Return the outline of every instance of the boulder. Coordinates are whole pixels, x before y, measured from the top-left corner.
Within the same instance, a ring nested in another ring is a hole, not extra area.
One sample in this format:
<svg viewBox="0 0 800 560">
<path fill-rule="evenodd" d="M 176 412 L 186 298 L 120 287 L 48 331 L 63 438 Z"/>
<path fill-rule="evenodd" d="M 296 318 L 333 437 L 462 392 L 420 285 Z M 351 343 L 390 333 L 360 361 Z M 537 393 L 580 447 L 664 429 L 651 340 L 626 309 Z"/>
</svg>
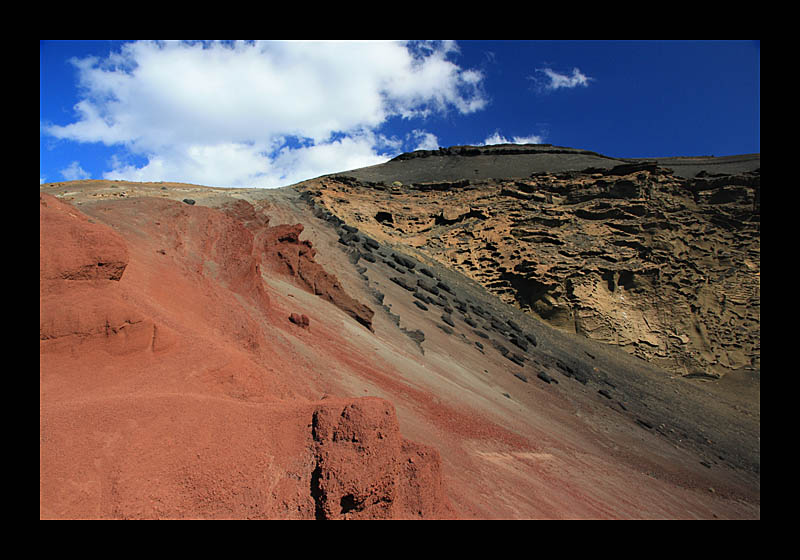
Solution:
<svg viewBox="0 0 800 560">
<path fill-rule="evenodd" d="M 416 288 L 407 281 L 401 277 L 394 276 L 389 279 L 396 284 L 411 292 L 415 292 Z"/>
<path fill-rule="evenodd" d="M 290 322 L 299 326 L 308 330 L 309 326 L 309 318 L 305 314 L 291 313 L 289 317 Z"/>
</svg>

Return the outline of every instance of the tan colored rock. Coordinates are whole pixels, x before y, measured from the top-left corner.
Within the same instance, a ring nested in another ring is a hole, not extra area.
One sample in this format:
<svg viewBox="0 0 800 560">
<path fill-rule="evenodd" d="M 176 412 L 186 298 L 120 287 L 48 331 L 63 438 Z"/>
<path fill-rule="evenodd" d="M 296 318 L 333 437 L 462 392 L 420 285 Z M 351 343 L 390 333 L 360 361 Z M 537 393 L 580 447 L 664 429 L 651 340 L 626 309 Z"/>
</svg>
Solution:
<svg viewBox="0 0 800 560">
<path fill-rule="evenodd" d="M 429 258 L 459 270 L 505 301 L 543 319 L 558 328 L 624 347 L 629 352 L 677 372 L 700 370 L 722 374 L 733 369 L 760 367 L 760 173 L 754 172 L 707 178 L 688 179 L 652 164 L 619 166 L 602 172 L 539 174 L 526 179 L 469 181 L 401 186 L 389 197 L 376 197 L 373 191 L 352 181 L 346 186 L 329 179 L 314 200 L 346 222 L 358 223 L 360 229 L 382 242 L 408 244 Z M 379 213 L 392 213 L 392 227 L 362 217 Z M 348 188 L 347 204 L 341 204 L 343 189 Z"/>
</svg>

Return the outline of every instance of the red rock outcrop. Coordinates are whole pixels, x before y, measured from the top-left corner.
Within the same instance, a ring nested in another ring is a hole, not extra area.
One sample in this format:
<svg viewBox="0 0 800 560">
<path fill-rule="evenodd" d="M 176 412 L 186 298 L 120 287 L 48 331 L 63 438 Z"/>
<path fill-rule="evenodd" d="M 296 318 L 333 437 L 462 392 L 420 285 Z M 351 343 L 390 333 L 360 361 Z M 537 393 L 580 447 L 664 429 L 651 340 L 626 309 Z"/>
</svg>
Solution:
<svg viewBox="0 0 800 560">
<path fill-rule="evenodd" d="M 42 353 L 68 349 L 74 352 L 95 347 L 112 354 L 124 354 L 153 347 L 156 325 L 124 301 L 118 284 L 128 265 L 128 251 L 124 240 L 110 227 L 94 222 L 73 207 L 47 194 L 40 194 L 40 341 Z"/>
<path fill-rule="evenodd" d="M 372 330 L 373 310 L 348 295 L 335 275 L 329 273 L 313 259 L 316 253 L 310 241 L 298 239 L 304 228 L 302 224 L 287 224 L 266 228 L 259 239 L 263 244 L 265 259 L 274 271 L 291 277 L 302 287 L 308 291 L 323 298 L 342 310 L 368 329 Z"/>
<path fill-rule="evenodd" d="M 310 325 L 310 321 L 308 317 L 304 314 L 295 313 L 291 313 L 289 317 L 289 321 L 303 328 L 308 329 Z"/>
<path fill-rule="evenodd" d="M 40 277 L 43 281 L 60 280 L 120 280 L 128 262 L 127 248 L 122 238 L 107 226 L 95 223 L 86 216 L 69 205 L 48 194 L 40 193 Z"/>
<path fill-rule="evenodd" d="M 401 436 L 394 406 L 382 399 L 365 397 L 354 401 L 325 402 L 314 411 L 312 425 L 316 462 L 311 481 L 317 519 L 412 519 L 453 517 L 454 513 L 441 485 L 441 461 L 435 449 L 406 440 Z"/>
</svg>

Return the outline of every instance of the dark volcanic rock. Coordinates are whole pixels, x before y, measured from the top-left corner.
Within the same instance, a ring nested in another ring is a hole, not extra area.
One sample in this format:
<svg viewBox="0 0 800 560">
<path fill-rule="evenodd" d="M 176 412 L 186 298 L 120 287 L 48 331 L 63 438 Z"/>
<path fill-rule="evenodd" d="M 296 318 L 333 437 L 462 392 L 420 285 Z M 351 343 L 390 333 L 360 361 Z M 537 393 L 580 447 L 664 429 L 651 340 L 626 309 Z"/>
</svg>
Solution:
<svg viewBox="0 0 800 560">
<path fill-rule="evenodd" d="M 347 232 L 340 235 L 339 241 L 341 244 L 351 246 L 356 244 L 360 241 L 360 237 L 354 233 L 350 232 Z"/>
<path fill-rule="evenodd" d="M 421 292 L 419 291 L 415 291 L 413 295 L 413 297 L 414 297 L 425 303 L 431 303 L 432 301 L 433 300 Z"/>
<path fill-rule="evenodd" d="M 404 329 L 400 330 L 410 338 L 419 344 L 425 341 L 425 336 L 424 332 L 418 329 L 411 331 Z"/>
<path fill-rule="evenodd" d="M 493 345 L 502 355 L 506 356 L 509 354 L 509 350 L 504 346 L 500 343 L 495 340 L 491 340 Z"/>
<path fill-rule="evenodd" d="M 431 282 L 427 282 L 422 279 L 417 280 L 417 285 L 421 288 L 435 295 L 439 295 L 440 292 L 438 287 Z"/>
<path fill-rule="evenodd" d="M 415 292 L 416 288 L 407 281 L 400 277 L 394 276 L 389 279 L 393 282 L 399 285 L 405 289 L 411 292 Z"/>
<path fill-rule="evenodd" d="M 487 334 L 481 330 L 475 329 L 472 331 L 478 336 L 482 338 L 487 339 L 489 338 Z"/>
<path fill-rule="evenodd" d="M 392 258 L 398 263 L 410 270 L 414 270 L 416 263 L 410 259 L 404 256 L 397 253 L 392 253 Z"/>
<path fill-rule="evenodd" d="M 528 347 L 526 340 L 517 336 L 511 335 L 509 337 L 509 341 L 516 346 L 522 350 L 527 351 Z"/>
<path fill-rule="evenodd" d="M 513 353 L 507 353 L 506 352 L 505 357 L 516 364 L 520 366 L 524 366 L 525 361 L 524 357 L 520 356 L 519 354 Z"/>
<path fill-rule="evenodd" d="M 382 261 L 385 263 L 383 264 L 385 264 L 391 268 L 403 274 L 405 274 L 405 270 L 401 267 L 397 265 L 394 261 L 386 259 Z"/>
<path fill-rule="evenodd" d="M 537 372 L 537 377 L 543 381 L 549 384 L 552 383 L 557 383 L 557 381 L 546 373 L 544 372 L 539 372 L 538 374 Z"/>
<path fill-rule="evenodd" d="M 451 287 L 447 284 L 442 281 L 440 281 L 435 285 L 439 288 L 453 295 L 453 291 Z"/>
</svg>

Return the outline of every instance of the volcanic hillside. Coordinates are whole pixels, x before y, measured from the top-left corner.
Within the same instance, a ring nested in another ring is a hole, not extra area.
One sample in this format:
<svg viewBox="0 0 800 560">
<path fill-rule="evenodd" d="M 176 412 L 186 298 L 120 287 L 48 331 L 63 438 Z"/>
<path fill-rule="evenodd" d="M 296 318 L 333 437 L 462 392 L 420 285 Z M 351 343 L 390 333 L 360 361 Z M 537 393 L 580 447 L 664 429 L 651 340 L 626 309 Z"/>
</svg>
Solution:
<svg viewBox="0 0 800 560">
<path fill-rule="evenodd" d="M 553 312 L 555 329 L 534 299 L 517 297 L 521 280 L 503 287 L 500 267 L 548 286 L 561 282 L 557 268 L 581 270 L 572 236 L 588 235 L 576 220 L 594 223 L 605 237 L 630 215 L 648 217 L 647 201 L 632 201 L 641 174 L 680 201 L 681 176 L 652 165 L 618 176 L 621 161 L 578 150 L 530 146 L 527 154 L 459 148 L 405 155 L 389 163 L 278 189 L 224 189 L 182 184 L 81 181 L 40 185 L 40 517 L 106 519 L 643 519 L 760 519 L 760 395 L 758 344 L 737 339 L 745 365 L 716 371 L 710 358 L 687 376 L 663 369 L 632 334 L 626 344 L 565 327 Z M 583 275 L 603 279 L 591 292 L 546 290 L 554 304 L 573 309 L 596 300 L 589 318 L 621 329 L 613 297 L 633 300 L 625 314 L 647 300 L 649 272 L 622 266 L 622 246 L 616 261 L 585 259 Z M 724 238 L 733 259 L 758 248 L 758 235 Z M 725 213 L 736 213 L 753 185 L 724 185 L 736 200 L 722 203 Z M 741 307 L 725 306 L 757 322 L 757 301 L 745 293 Z M 497 255 L 481 258 L 493 222 Z M 564 237 L 563 245 L 526 241 L 545 234 Z M 695 335 L 676 322 L 668 327 L 695 345 Z M 712 348 L 728 348 L 725 336 L 706 334 Z M 560 247 L 555 253 L 511 244 L 507 237 L 539 247 Z M 675 346 L 658 347 L 670 366 Z M 549 169 L 529 169 L 520 156 Z M 754 219 L 736 214 L 745 230 Z M 593 220 L 579 213 L 613 213 Z M 621 196 L 600 197 L 603 187 Z M 759 256 L 748 253 L 757 274 Z M 730 330 L 743 333 L 744 318 Z M 699 189 L 697 207 L 708 203 Z M 570 184 L 565 173 L 581 171 Z M 552 212 L 554 222 L 536 221 Z M 530 223 L 512 222 L 528 213 Z"/>
<path fill-rule="evenodd" d="M 414 252 L 463 273 L 503 300 L 563 330 L 622 347 L 627 351 L 678 374 L 717 377 L 734 370 L 760 371 L 760 159 L 758 155 L 717 158 L 670 158 L 641 161 L 612 159 L 589 152 L 544 145 L 524 146 L 461 147 L 405 154 L 386 164 L 329 177 L 303 187 L 319 206 L 382 241 L 407 245 Z"/>
</svg>

